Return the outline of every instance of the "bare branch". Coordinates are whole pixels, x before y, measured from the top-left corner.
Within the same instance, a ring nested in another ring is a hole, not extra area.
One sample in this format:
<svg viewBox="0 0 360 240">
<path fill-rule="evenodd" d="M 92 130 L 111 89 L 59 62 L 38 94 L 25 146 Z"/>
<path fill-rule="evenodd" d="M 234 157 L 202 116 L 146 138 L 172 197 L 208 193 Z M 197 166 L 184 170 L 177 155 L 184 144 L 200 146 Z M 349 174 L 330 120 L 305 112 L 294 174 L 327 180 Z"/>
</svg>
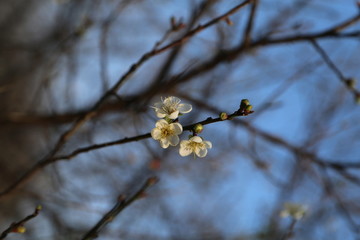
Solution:
<svg viewBox="0 0 360 240">
<path fill-rule="evenodd" d="M 298 34 L 293 36 L 287 37 L 281 37 L 272 39 L 264 38 L 259 39 L 252 42 L 249 46 L 245 47 L 244 44 L 240 44 L 240 45 L 228 50 L 221 49 L 217 54 L 207 61 L 193 68 L 186 73 L 171 77 L 171 78 L 175 80 L 166 85 L 164 89 L 174 89 L 177 84 L 183 83 L 188 81 L 194 77 L 202 74 L 212 69 L 222 63 L 227 62 L 231 62 L 235 60 L 248 49 L 274 45 L 286 43 L 295 43 L 305 41 L 309 41 L 314 39 L 333 38 L 337 39 L 344 38 L 353 38 L 360 37 L 360 31 L 354 31 L 346 33 L 339 33 L 335 31 L 339 29 L 339 26 L 345 27 L 355 23 L 360 20 L 360 15 L 357 15 L 340 24 L 335 25 L 323 31 L 320 31 L 316 33 L 306 34 Z"/>
<path fill-rule="evenodd" d="M 313 41 L 314 39 L 333 38 L 339 39 L 340 38 L 353 38 L 360 37 L 360 31 L 355 31 L 344 33 L 339 33 L 337 32 L 355 23 L 360 20 L 360 16 L 357 15 L 343 22 L 318 33 L 297 35 L 272 39 L 260 39 L 252 42 L 247 48 L 254 48 L 285 43 L 294 43 L 304 41 Z M 194 67 L 186 73 L 175 75 L 169 78 L 175 79 L 163 88 L 165 89 L 170 89 L 181 83 L 188 81 L 194 77 L 209 71 L 223 62 L 230 62 L 236 60 L 238 56 L 240 56 L 245 48 L 243 44 L 230 50 L 223 50 L 209 60 L 198 66 Z M 55 116 L 4 116 L 0 118 L 0 124 L 44 124 L 51 123 L 59 124 L 73 121 L 77 118 L 81 118 L 92 111 L 87 109 L 86 111 Z M 109 103 L 103 104 L 101 108 L 99 107 L 94 115 L 98 116 L 99 114 L 121 108 L 125 106 L 127 102 L 117 102 L 115 103 Z M 175 43 L 172 43 L 159 50 L 152 50 L 155 51 L 166 51 L 164 49 Z M 138 96 L 141 96 L 147 93 L 141 92 Z M 162 89 L 157 88 L 157 92 L 161 92 Z M 137 95 L 132 98 L 137 99 Z"/>
<path fill-rule="evenodd" d="M 296 226 L 297 221 L 296 219 L 292 219 L 291 223 L 287 232 L 282 239 L 283 240 L 288 240 L 292 238 L 294 234 L 295 224 Z"/>
<path fill-rule="evenodd" d="M 135 201 L 142 197 L 142 196 L 148 188 L 152 186 L 158 182 L 158 178 L 156 177 L 150 177 L 136 193 L 131 196 L 132 197 L 127 198 L 123 195 L 119 195 L 117 202 L 112 209 L 103 216 L 92 229 L 87 232 L 82 239 L 83 240 L 89 240 L 97 238 L 101 230 L 105 228 L 105 226 L 114 220 L 124 209 L 130 205 Z"/>
<path fill-rule="evenodd" d="M 336 206 L 338 210 L 344 217 L 352 228 L 354 232 L 359 233 L 360 233 L 360 225 L 356 223 L 356 222 L 353 218 L 350 211 L 347 207 L 343 200 L 340 196 L 336 191 L 330 178 L 325 168 L 321 168 L 323 175 L 323 181 L 324 189 L 328 195 L 333 197 L 336 201 Z"/>
<path fill-rule="evenodd" d="M 19 185 L 27 180 L 40 170 L 50 164 L 56 162 L 60 160 L 68 160 L 82 153 L 83 153 L 106 147 L 123 144 L 141 140 L 152 137 L 150 133 L 145 134 L 139 135 L 134 137 L 126 138 L 100 144 L 97 144 L 82 148 L 76 150 L 70 154 L 65 156 L 55 157 L 49 158 L 41 161 L 36 164 L 30 169 L 26 172 L 15 182 L 6 189 L 0 193 L 0 197 L 5 195 L 16 189 Z M 206 125 L 222 121 L 225 121 L 219 117 L 217 118 L 212 118 L 210 117 L 205 120 L 192 124 L 183 127 L 183 130 L 192 130 L 195 125 L 198 124 Z M 232 114 L 228 116 L 227 120 L 230 120 L 235 117 L 242 116 L 246 116 L 249 114 L 253 113 L 253 111 L 245 111 L 240 105 L 240 108 Z"/>
<path fill-rule="evenodd" d="M 32 214 L 31 214 L 20 221 L 18 222 L 13 223 L 5 230 L 4 230 L 0 236 L 0 239 L 5 239 L 9 233 L 10 234 L 11 232 L 20 233 L 24 233 L 26 229 L 24 228 L 24 224 L 33 218 L 34 218 L 38 215 L 41 210 L 41 206 L 37 206 Z"/>
<path fill-rule="evenodd" d="M 245 48 L 249 46 L 251 42 L 251 35 L 253 27 L 253 23 L 254 23 L 256 9 L 258 4 L 258 0 L 253 0 L 251 6 L 250 14 L 248 20 L 244 35 L 243 46 L 244 44 Z"/>
<path fill-rule="evenodd" d="M 360 98 L 360 92 L 356 90 L 353 86 L 352 79 L 350 78 L 345 77 L 344 75 L 339 69 L 336 65 L 330 58 L 324 49 L 318 44 L 316 40 L 314 40 L 314 39 L 310 41 L 316 50 L 320 55 L 324 61 L 333 72 L 334 72 L 341 82 L 343 82 L 348 89 L 352 92 L 356 100 L 359 96 Z"/>
<path fill-rule="evenodd" d="M 115 94 L 119 89 L 142 64 L 152 57 L 157 55 L 183 43 L 191 38 L 192 36 L 225 19 L 229 16 L 233 14 L 243 7 L 249 4 L 250 0 L 247 0 L 228 11 L 224 14 L 211 20 L 204 24 L 199 26 L 194 29 L 190 31 L 184 36 L 177 40 L 159 49 L 155 49 L 151 51 L 144 54 L 137 62 L 133 64 L 125 74 L 117 81 L 115 85 L 102 96 L 91 109 L 78 119 L 72 126 L 72 127 L 62 134 L 53 149 L 49 154 L 39 161 L 29 170 L 17 181 L 8 188 L 0 193 L 0 197 L 1 197 L 10 192 L 27 179 L 34 174 L 41 168 L 51 163 L 54 156 L 63 146 L 67 141 L 83 124 L 97 115 L 97 111 L 100 106 L 111 96 Z"/>
</svg>

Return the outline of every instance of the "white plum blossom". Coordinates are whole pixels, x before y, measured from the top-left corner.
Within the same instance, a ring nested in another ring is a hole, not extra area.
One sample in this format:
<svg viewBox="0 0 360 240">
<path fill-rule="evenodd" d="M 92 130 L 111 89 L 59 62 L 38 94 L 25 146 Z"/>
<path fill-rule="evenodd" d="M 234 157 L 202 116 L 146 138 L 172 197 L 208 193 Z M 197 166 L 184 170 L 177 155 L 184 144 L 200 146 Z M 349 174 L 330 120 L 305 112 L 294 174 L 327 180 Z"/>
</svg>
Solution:
<svg viewBox="0 0 360 240">
<path fill-rule="evenodd" d="M 280 216 L 284 218 L 290 216 L 297 220 L 299 220 L 302 218 L 303 218 L 307 211 L 307 206 L 301 204 L 291 203 L 285 203 L 283 207 L 283 209 L 280 213 Z"/>
<path fill-rule="evenodd" d="M 179 143 L 179 139 L 178 135 L 182 133 L 183 129 L 181 124 L 179 123 L 171 123 L 169 124 L 166 120 L 160 119 L 162 120 L 157 121 L 154 129 L 152 129 L 151 134 L 152 138 L 159 141 L 162 148 L 168 148 L 170 144 L 171 146 L 175 146 Z"/>
<path fill-rule="evenodd" d="M 201 137 L 197 136 L 194 136 L 189 139 L 190 140 L 185 140 L 181 141 L 180 145 L 179 154 L 182 156 L 187 156 L 191 154 L 192 153 L 197 156 L 201 158 L 206 156 L 207 154 L 207 149 L 211 149 L 212 147 L 212 143 L 209 141 L 204 141 Z"/>
<path fill-rule="evenodd" d="M 164 118 L 166 117 L 170 119 L 177 119 L 179 114 L 179 113 L 184 114 L 184 113 L 188 113 L 192 110 L 192 106 L 189 104 L 179 103 L 182 101 L 178 98 L 173 96 L 171 96 L 164 99 L 161 99 L 161 102 L 159 102 L 155 103 L 153 107 L 155 111 L 158 118 Z"/>
</svg>

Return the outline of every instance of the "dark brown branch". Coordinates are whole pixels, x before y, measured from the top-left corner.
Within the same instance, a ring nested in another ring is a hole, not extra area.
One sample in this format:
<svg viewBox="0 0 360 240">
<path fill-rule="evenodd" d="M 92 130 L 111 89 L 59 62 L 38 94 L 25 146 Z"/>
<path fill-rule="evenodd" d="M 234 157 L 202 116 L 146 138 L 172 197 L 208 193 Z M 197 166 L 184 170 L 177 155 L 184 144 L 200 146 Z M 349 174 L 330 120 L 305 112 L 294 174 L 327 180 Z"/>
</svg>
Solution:
<svg viewBox="0 0 360 240">
<path fill-rule="evenodd" d="M 296 155 L 301 156 L 304 158 L 310 159 L 313 163 L 315 163 L 320 166 L 322 166 L 336 170 L 340 170 L 354 168 L 360 168 L 360 163 L 358 160 L 356 163 L 339 161 L 335 161 L 319 158 L 316 154 L 309 152 L 304 149 L 300 147 L 295 146 L 289 143 L 283 139 L 277 136 L 272 135 L 256 128 L 244 121 L 238 120 L 234 120 L 234 124 L 239 124 L 246 127 L 249 131 L 261 137 L 270 142 L 286 148 Z"/>
<path fill-rule="evenodd" d="M 179 75 L 171 77 L 176 81 L 171 81 L 168 85 L 164 86 L 164 89 L 174 89 L 178 84 L 186 82 L 193 78 L 210 70 L 222 63 L 227 62 L 231 62 L 237 59 L 245 50 L 252 49 L 260 47 L 286 43 L 295 43 L 305 41 L 309 41 L 314 39 L 331 38 L 349 38 L 360 37 L 360 31 L 356 31 L 345 33 L 338 33 L 337 31 L 353 24 L 360 20 L 360 15 L 355 15 L 357 16 L 352 17 L 346 21 L 340 24 L 334 26 L 325 30 L 310 34 L 299 34 L 292 36 L 275 38 L 271 39 L 267 38 L 263 38 L 253 41 L 246 48 L 244 44 L 240 44 L 240 45 L 228 50 L 221 50 L 209 60 L 200 65 L 196 66 L 189 71 L 184 74 Z"/>
<path fill-rule="evenodd" d="M 246 122 L 239 119 L 236 119 L 231 123 L 245 127 L 249 131 L 253 134 L 259 136 L 269 142 L 280 146 L 285 148 L 291 152 L 296 156 L 300 156 L 299 160 L 300 159 L 307 159 L 316 165 L 320 167 L 326 177 L 324 181 L 325 190 L 335 198 L 337 202 L 337 207 L 342 213 L 352 227 L 353 231 L 360 234 L 360 225 L 356 223 L 352 217 L 350 212 L 346 206 L 346 205 L 337 192 L 336 192 L 329 176 L 327 176 L 326 170 L 331 169 L 336 171 L 342 174 L 344 169 L 351 168 L 360 168 L 360 161 L 356 161 L 356 163 L 350 163 L 339 161 L 338 162 L 326 160 L 319 157 L 315 154 L 310 152 L 305 149 L 293 145 L 287 141 L 277 136 L 273 135 L 261 130 L 256 128 L 249 123 Z M 219 109 L 216 109 L 202 102 L 191 99 L 191 101 L 196 103 L 206 109 L 213 112 L 219 112 Z M 286 234 L 283 239 L 288 239 L 291 235 L 292 231 L 288 231 L 290 235 Z"/>
<path fill-rule="evenodd" d="M 224 14 L 210 21 L 203 25 L 200 25 L 181 38 L 159 49 L 155 49 L 151 51 L 144 54 L 136 63 L 132 64 L 128 71 L 122 76 L 120 78 L 112 88 L 105 93 L 93 107 L 91 110 L 78 119 L 74 125 L 61 136 L 53 151 L 49 154 L 49 158 L 53 157 L 60 148 L 64 145 L 68 138 L 72 136 L 84 123 L 95 116 L 98 108 L 111 96 L 116 93 L 119 89 L 134 73 L 142 64 L 152 57 L 157 55 L 183 43 L 189 39 L 196 34 L 224 19 L 249 3 L 249 0 L 238 5 L 230 10 Z"/>
<path fill-rule="evenodd" d="M 0 116 L 0 126 L 6 126 L 7 124 L 26 125 L 45 126 L 51 124 L 63 124 L 70 123 L 74 121 L 88 112 L 90 110 L 86 109 L 85 110 L 76 112 L 70 112 L 62 114 L 56 115 L 35 115 L 17 114 L 19 113 L 13 114 L 9 114 L 4 116 Z M 108 102 L 102 106 L 97 110 L 97 116 L 101 115 L 108 112 L 117 111 L 125 107 L 130 103 L 122 99 L 122 101 Z"/>
<path fill-rule="evenodd" d="M 10 234 L 12 232 L 18 233 L 22 233 L 26 230 L 25 229 L 21 230 L 19 230 L 19 228 L 23 228 L 24 224 L 33 218 L 34 218 L 38 215 L 41 210 L 41 206 L 37 206 L 32 214 L 31 214 L 20 221 L 18 222 L 13 223 L 5 230 L 4 230 L 0 236 L 0 239 L 5 239 L 9 233 Z"/>
<path fill-rule="evenodd" d="M 347 88 L 352 92 L 356 100 L 359 96 L 360 98 L 360 92 L 356 90 L 353 86 L 354 83 L 351 83 L 351 78 L 348 78 L 344 76 L 344 75 L 339 69 L 336 65 L 331 59 L 324 49 L 318 44 L 316 40 L 313 39 L 309 42 L 311 42 L 315 49 L 320 55 L 324 61 L 328 66 L 335 74 L 338 77 L 340 81 L 344 83 Z"/>
<path fill-rule="evenodd" d="M 265 140 L 271 143 L 275 144 L 284 148 L 288 150 L 294 154 L 294 155 L 301 156 L 310 160 L 318 165 L 323 167 L 330 168 L 337 171 L 347 169 L 356 169 L 360 168 L 360 161 L 349 162 L 343 161 L 337 161 L 325 159 L 319 157 L 315 154 L 311 152 L 307 151 L 304 148 L 293 145 L 287 141 L 278 136 L 273 135 L 257 128 L 251 125 L 250 123 L 240 119 L 233 119 L 232 124 L 238 125 L 243 127 L 253 134 L 259 136 Z M 201 101 L 195 99 L 188 96 L 182 95 L 182 97 L 203 108 L 211 112 L 216 113 L 220 112 L 221 110 L 211 106 Z"/>
<path fill-rule="evenodd" d="M 236 6 L 224 14 L 210 21 L 203 25 L 200 25 L 194 29 L 178 40 L 175 41 L 157 50 L 154 50 L 153 53 L 149 53 L 151 54 L 155 54 L 155 55 L 167 50 L 172 47 L 177 46 L 188 40 L 189 38 L 203 30 L 219 22 L 220 21 L 224 20 L 251 2 L 251 0 L 248 0 Z"/>
<path fill-rule="evenodd" d="M 253 42 L 247 48 L 254 48 L 285 43 L 292 43 L 304 41 L 311 41 L 315 39 L 332 38 L 349 38 L 360 37 L 360 31 L 356 31 L 345 33 L 339 33 L 337 32 L 355 23 L 360 20 L 360 16 L 357 15 L 339 24 L 317 33 L 296 35 L 288 37 L 284 37 L 272 39 L 260 39 Z M 243 44 L 230 50 L 223 50 L 208 61 L 196 67 L 184 74 L 172 76 L 171 78 L 177 81 L 171 81 L 169 86 L 165 85 L 164 89 L 174 88 L 177 84 L 185 82 L 192 78 L 208 71 L 218 65 L 224 62 L 229 62 L 234 60 L 246 49 Z M 0 118 L 0 124 L 36 124 L 53 123 L 57 124 L 66 123 L 73 121 L 78 118 L 87 114 L 90 110 L 86 110 L 85 112 L 73 113 L 56 116 L 9 116 Z M 118 103 L 107 103 L 97 110 L 97 114 L 96 115 L 116 109 L 122 108 L 125 104 L 117 102 Z M 140 96 L 147 94 L 142 92 Z"/>
<path fill-rule="evenodd" d="M 296 219 L 292 219 L 292 221 L 286 233 L 282 239 L 283 240 L 288 240 L 292 238 L 294 234 L 295 224 L 296 226 L 297 221 Z"/>
<path fill-rule="evenodd" d="M 352 229 L 352 230 L 358 234 L 360 233 L 360 225 L 356 223 L 356 222 L 353 218 L 350 211 L 347 207 L 346 204 L 340 196 L 336 191 L 334 187 L 330 177 L 326 171 L 328 169 L 322 168 L 321 168 L 323 175 L 323 181 L 324 189 L 328 195 L 333 197 L 336 201 L 336 206 L 338 210 L 344 217 L 348 222 Z"/>
<path fill-rule="evenodd" d="M 264 46 L 277 44 L 288 43 L 307 41 L 314 39 L 333 38 L 349 38 L 360 37 L 360 31 L 351 31 L 353 32 L 343 33 L 323 32 L 316 33 L 312 34 L 304 34 L 287 37 L 276 38 L 272 39 L 260 40 L 252 44 L 252 47 Z"/>
<path fill-rule="evenodd" d="M 99 144 L 95 144 L 87 147 L 80 148 L 72 152 L 71 154 L 54 158 L 49 160 L 46 165 L 51 164 L 49 163 L 61 160 L 69 160 L 76 156 L 80 154 L 99 149 L 116 145 L 124 144 L 126 143 L 138 141 L 152 137 L 150 133 L 146 133 L 146 134 L 135 136 L 136 137 L 125 138 L 113 141 L 103 143 Z"/>
<path fill-rule="evenodd" d="M 5 195 L 10 192 L 16 188 L 22 183 L 31 177 L 40 170 L 48 165 L 61 160 L 68 160 L 80 154 L 98 149 L 107 147 L 117 145 L 133 142 L 149 138 L 151 137 L 151 133 L 144 134 L 128 138 L 121 139 L 100 144 L 97 144 L 86 147 L 80 148 L 68 155 L 56 157 L 49 158 L 41 161 L 36 164 L 30 169 L 26 172 L 15 182 L 2 192 L 1 191 L 0 196 Z M 192 130 L 196 124 L 200 124 L 205 125 L 222 121 L 220 117 L 214 118 L 209 117 L 205 120 L 192 124 L 183 127 L 183 130 Z M 253 112 L 247 112 L 240 108 L 232 114 L 228 116 L 228 121 L 235 117 L 241 116 L 245 116 Z"/>
<path fill-rule="evenodd" d="M 105 228 L 105 226 L 116 218 L 121 212 L 123 210 L 131 204 L 138 199 L 142 197 L 142 196 L 148 188 L 152 186 L 158 182 L 158 178 L 156 177 L 150 177 L 136 193 L 127 199 L 124 195 L 120 195 L 118 198 L 117 202 L 112 209 L 103 216 L 92 229 L 87 232 L 82 239 L 83 240 L 89 240 L 97 238 L 101 230 Z"/>
<path fill-rule="evenodd" d="M 159 49 L 155 49 L 151 51 L 144 54 L 137 62 L 133 64 L 125 74 L 117 81 L 115 85 L 102 96 L 90 110 L 83 115 L 66 131 L 61 135 L 55 146 L 51 152 L 41 160 L 39 161 L 18 180 L 9 187 L 0 193 L 0 197 L 10 192 L 43 167 L 53 162 L 53 158 L 55 155 L 63 146 L 67 141 L 83 124 L 97 115 L 97 111 L 108 98 L 116 93 L 119 89 L 135 72 L 142 64 L 152 57 L 157 55 L 183 43 L 190 39 L 192 36 L 225 19 L 229 16 L 233 14 L 243 7 L 247 5 L 252 0 L 248 0 L 236 6 L 224 14 L 218 17 L 213 19 L 206 23 L 195 28 L 179 39 Z"/>
<path fill-rule="evenodd" d="M 321 31 L 317 33 L 310 34 L 294 35 L 296 36 L 274 39 L 270 40 L 268 39 L 264 39 L 263 43 L 267 45 L 269 44 L 288 43 L 288 42 L 301 41 L 316 39 L 325 38 L 337 38 L 356 37 L 360 36 L 360 31 L 356 31 L 345 33 L 340 33 L 340 31 L 345 29 L 350 26 L 356 23 L 360 20 L 360 14 L 358 14 L 344 21 L 325 30 Z"/>
<path fill-rule="evenodd" d="M 245 48 L 249 46 L 251 42 L 251 35 L 253 27 L 253 25 L 255 17 L 255 13 L 257 8 L 258 2 L 258 0 L 253 0 L 251 6 L 250 14 L 248 20 L 244 35 L 243 46 L 244 44 Z"/>
<path fill-rule="evenodd" d="M 120 139 L 118 140 L 108 142 L 100 144 L 97 144 L 86 147 L 80 148 L 68 155 L 52 158 L 46 165 L 50 164 L 49 163 L 61 160 L 69 160 L 78 155 L 87 152 L 111 146 L 123 144 L 127 143 L 141 140 L 146 139 L 151 137 L 151 133 L 147 133 L 145 134 L 133 137 Z M 194 127 L 195 125 L 199 124 L 206 125 L 218 122 L 223 121 L 220 117 L 216 118 L 212 118 L 210 117 L 205 120 L 192 124 L 183 127 L 184 132 L 185 131 L 191 131 Z M 227 120 L 230 120 L 235 117 L 241 116 L 245 116 L 248 114 L 238 110 L 233 113 L 234 114 L 229 115 Z"/>
<path fill-rule="evenodd" d="M 318 44 L 316 40 L 311 40 L 312 45 L 313 45 L 316 50 L 321 56 L 326 63 L 330 68 L 337 76 L 340 80 L 345 82 L 346 80 L 345 76 L 342 73 L 332 61 L 323 48 Z"/>
</svg>

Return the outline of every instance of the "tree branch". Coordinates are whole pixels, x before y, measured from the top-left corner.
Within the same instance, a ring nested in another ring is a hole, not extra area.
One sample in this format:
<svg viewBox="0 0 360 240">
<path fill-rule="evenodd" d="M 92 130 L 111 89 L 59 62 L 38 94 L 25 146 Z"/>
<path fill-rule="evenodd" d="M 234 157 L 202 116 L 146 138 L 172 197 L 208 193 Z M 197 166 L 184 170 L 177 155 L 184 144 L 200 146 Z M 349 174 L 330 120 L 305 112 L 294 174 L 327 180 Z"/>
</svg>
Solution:
<svg viewBox="0 0 360 240">
<path fill-rule="evenodd" d="M 86 233 L 82 239 L 83 240 L 89 240 L 97 238 L 101 230 L 105 228 L 106 225 L 112 221 L 127 207 L 142 196 L 148 188 L 152 186 L 158 182 L 158 178 L 156 177 L 151 177 L 147 179 L 147 180 L 139 190 L 132 196 L 127 199 L 124 195 L 120 195 L 118 198 L 117 202 L 112 209 L 105 214 L 97 223 L 93 228 Z"/>
<path fill-rule="evenodd" d="M 296 226 L 297 221 L 296 219 L 292 219 L 291 223 L 286 233 L 283 237 L 282 240 L 288 240 L 292 238 L 294 234 L 295 224 Z"/>
<path fill-rule="evenodd" d="M 33 213 L 21 220 L 21 221 L 13 223 L 5 230 L 4 230 L 0 236 L 0 239 L 5 239 L 9 233 L 13 232 L 16 233 L 24 233 L 26 229 L 24 228 L 24 224 L 33 218 L 34 218 L 38 215 L 41 210 L 41 206 L 40 205 L 36 207 Z"/>
<path fill-rule="evenodd" d="M 248 0 L 236 6 L 224 14 L 218 17 L 211 20 L 203 25 L 200 25 L 194 29 L 188 32 L 186 35 L 159 49 L 155 49 L 151 51 L 144 54 L 136 63 L 132 64 L 128 71 L 124 75 L 120 77 L 116 84 L 103 95 L 92 108 L 89 112 L 85 113 L 82 117 L 80 117 L 72 127 L 64 133 L 61 136 L 52 152 L 50 153 L 48 159 L 54 156 L 71 136 L 86 122 L 94 117 L 98 108 L 111 96 L 117 92 L 120 88 L 135 72 L 142 64 L 152 57 L 157 55 L 183 43 L 189 39 L 196 34 L 202 31 L 233 14 L 241 8 L 247 5 L 250 0 Z"/>
<path fill-rule="evenodd" d="M 39 161 L 18 180 L 13 184 L 9 187 L 0 193 L 0 197 L 1 197 L 7 194 L 17 187 L 21 183 L 30 177 L 43 167 L 55 161 L 52 160 L 55 155 L 63 146 L 66 142 L 83 124 L 97 115 L 97 111 L 100 106 L 111 96 L 115 94 L 119 89 L 142 64 L 152 57 L 157 55 L 183 43 L 191 38 L 192 36 L 225 19 L 229 16 L 233 14 L 243 7 L 247 5 L 252 0 L 247 0 L 231 9 L 224 14 L 211 20 L 206 23 L 195 28 L 179 39 L 159 49 L 154 49 L 149 52 L 145 53 L 136 63 L 134 63 L 124 75 L 120 77 L 116 84 L 103 95 L 90 110 L 83 115 L 66 131 L 61 135 L 55 146 L 49 154 Z"/>
<path fill-rule="evenodd" d="M 245 48 L 249 46 L 251 42 L 251 35 L 253 27 L 253 25 L 255 17 L 255 13 L 257 8 L 258 2 L 258 0 L 253 0 L 251 6 L 250 14 L 248 20 L 244 35 L 243 44 L 245 47 Z"/>
<path fill-rule="evenodd" d="M 359 96 L 360 98 L 360 92 L 355 89 L 353 85 L 356 84 L 351 82 L 354 81 L 350 78 L 345 77 L 344 75 L 339 69 L 336 65 L 330 58 L 324 49 L 318 44 L 316 40 L 312 39 L 310 41 L 314 47 L 315 49 L 320 55 L 324 61 L 328 66 L 335 74 L 339 79 L 340 81 L 344 83 L 347 88 L 351 91 L 354 96 L 354 97 L 356 100 Z"/>
<path fill-rule="evenodd" d="M 61 160 L 69 160 L 76 156 L 80 154 L 98 149 L 116 145 L 119 145 L 131 142 L 134 142 L 152 137 L 150 133 L 144 134 L 128 138 L 124 138 L 117 140 L 93 145 L 86 147 L 80 148 L 72 152 L 71 154 L 63 156 L 49 158 L 39 162 L 26 172 L 15 182 L 3 191 L 0 193 L 0 197 L 5 195 L 16 189 L 19 185 L 27 180 L 40 170 L 48 165 Z M 192 130 L 195 125 L 198 124 L 206 125 L 218 122 L 223 121 L 220 117 L 214 118 L 209 117 L 209 118 L 199 122 L 182 127 L 184 131 L 188 130 Z M 228 116 L 228 121 L 235 117 L 241 116 L 245 116 L 252 113 L 252 111 L 250 112 L 245 111 L 241 107 L 232 114 Z"/>
<path fill-rule="evenodd" d="M 344 33 L 339 33 L 338 31 L 342 30 L 360 20 L 360 16 L 357 15 L 341 23 L 317 33 L 309 34 L 303 34 L 286 37 L 283 37 L 271 39 L 259 39 L 252 42 L 247 48 L 255 48 L 272 45 L 287 43 L 293 43 L 305 41 L 313 41 L 314 39 L 333 38 L 349 38 L 360 37 L 360 31 L 355 31 Z M 186 73 L 183 73 L 169 77 L 176 80 L 164 85 L 166 86 L 162 89 L 172 89 L 179 84 L 187 81 L 212 69 L 223 62 L 230 62 L 236 59 L 246 48 L 242 43 L 241 45 L 229 50 L 222 50 L 211 59 L 196 67 Z M 0 118 L 0 122 L 2 125 L 7 124 L 26 124 L 39 125 L 49 123 L 53 123 L 57 124 L 66 123 L 73 121 L 77 118 L 81 118 L 92 110 L 85 110 L 87 111 L 54 116 L 14 116 L 10 115 Z M 125 102 L 107 103 L 97 110 L 96 116 L 97 115 L 122 108 L 132 101 L 127 101 Z M 140 96 L 142 96 L 147 93 L 141 92 L 140 94 L 131 98 L 136 99 Z M 158 88 L 157 91 L 158 93 L 164 90 Z M 167 48 L 170 44 L 161 49 Z"/>
</svg>

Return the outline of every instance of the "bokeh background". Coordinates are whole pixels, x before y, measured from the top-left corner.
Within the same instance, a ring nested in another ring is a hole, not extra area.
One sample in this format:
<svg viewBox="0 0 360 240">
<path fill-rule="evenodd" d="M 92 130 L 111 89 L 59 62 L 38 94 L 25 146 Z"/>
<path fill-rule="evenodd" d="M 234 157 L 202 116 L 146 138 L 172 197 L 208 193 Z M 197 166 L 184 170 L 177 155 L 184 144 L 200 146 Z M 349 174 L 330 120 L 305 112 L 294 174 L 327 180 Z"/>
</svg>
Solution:
<svg viewBox="0 0 360 240">
<path fill-rule="evenodd" d="M 66 155 L 79 148 L 151 132 L 157 119 L 151 106 L 162 97 L 176 96 L 193 106 L 193 111 L 178 119 L 183 126 L 217 116 L 222 112 L 232 113 L 238 109 L 241 99 L 249 98 L 255 112 L 250 115 L 208 125 L 200 135 L 214 145 L 205 158 L 181 157 L 176 146 L 164 150 L 152 138 L 86 152 L 66 161 L 56 161 L 43 168 L 10 192 L 0 196 L 0 231 L 29 215 L 39 203 L 44 208 L 37 217 L 26 223 L 26 234 L 9 234 L 6 239 L 81 239 L 114 205 L 119 194 L 130 195 L 138 190 L 148 177 L 156 176 L 160 179 L 143 197 L 129 206 L 99 233 L 99 239 L 199 240 L 204 239 L 282 239 L 292 229 L 293 235 L 285 239 L 359 239 L 360 235 L 360 124 L 359 87 L 354 80 L 360 79 L 360 39 L 359 6 L 355 0 L 254 0 L 229 17 L 230 22 L 221 21 L 162 53 L 150 58 L 133 73 L 127 81 L 98 108 L 94 117 L 79 128 L 57 152 L 56 156 Z M 0 8 L 0 187 L 2 192 L 53 150 L 60 137 L 110 89 L 142 55 L 183 37 L 188 31 L 225 13 L 243 1 L 225 0 L 1 0 Z M 291 218 L 282 218 L 278 215 L 287 201 L 307 206 L 307 214 L 291 228 Z M 186 139 L 189 132 L 184 132 L 180 139 Z"/>
</svg>

